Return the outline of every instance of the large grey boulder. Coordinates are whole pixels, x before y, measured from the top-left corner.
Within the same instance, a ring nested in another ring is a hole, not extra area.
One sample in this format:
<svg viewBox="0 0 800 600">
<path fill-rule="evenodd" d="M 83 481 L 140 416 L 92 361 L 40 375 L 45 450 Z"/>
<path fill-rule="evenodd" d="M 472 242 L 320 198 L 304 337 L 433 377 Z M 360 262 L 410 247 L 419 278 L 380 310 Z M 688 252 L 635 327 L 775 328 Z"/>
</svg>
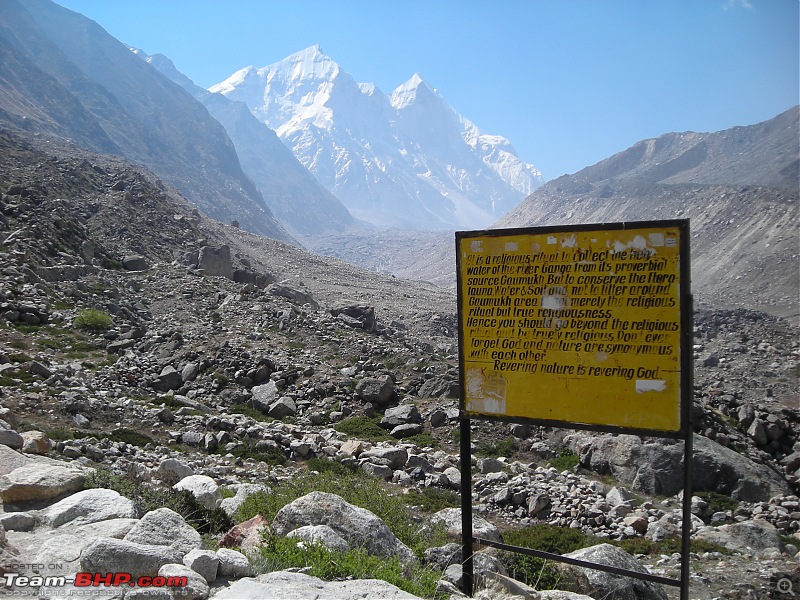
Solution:
<svg viewBox="0 0 800 600">
<path fill-rule="evenodd" d="M 461 538 L 462 534 L 461 508 L 445 508 L 432 515 L 429 522 L 433 525 L 440 524 L 444 526 L 449 536 Z M 494 525 L 481 517 L 473 514 L 472 523 L 473 536 L 492 541 L 502 542 L 499 529 Z"/>
<path fill-rule="evenodd" d="M 212 510 L 220 506 L 222 499 L 222 495 L 216 482 L 210 477 L 203 475 L 191 475 L 180 480 L 177 484 L 173 485 L 173 489 L 178 490 L 188 490 L 197 500 L 202 505 L 206 508 Z"/>
<path fill-rule="evenodd" d="M 161 461 L 155 472 L 157 478 L 168 485 L 174 485 L 184 478 L 194 474 L 193 470 L 188 464 L 173 458 L 168 458 Z"/>
<path fill-rule="evenodd" d="M 299 573 L 284 571 L 277 571 L 251 578 L 241 579 L 212 597 L 216 600 L 317 600 L 321 599 L 354 600 L 419 600 L 419 597 L 406 592 L 385 581 L 372 579 L 327 582 L 315 577 Z"/>
<path fill-rule="evenodd" d="M 283 536 L 300 527 L 310 525 L 327 525 L 343 538 L 353 547 L 362 547 L 371 554 L 389 557 L 395 556 L 406 562 L 415 560 L 413 552 L 395 536 L 384 522 L 370 511 L 351 505 L 335 494 L 320 492 L 312 492 L 288 504 L 278 511 L 272 523 L 274 531 L 279 535 Z"/>
<path fill-rule="evenodd" d="M 5 503 L 15 503 L 48 500 L 69 493 L 81 490 L 85 480 L 85 476 L 83 472 L 65 467 L 29 462 L 0 477 L 0 498 Z"/>
<path fill-rule="evenodd" d="M 378 406 L 384 405 L 391 401 L 396 395 L 395 386 L 394 382 L 389 375 L 378 378 L 364 378 L 356 385 L 355 395 L 360 398 L 364 403 L 368 402 Z"/>
<path fill-rule="evenodd" d="M 82 525 L 111 519 L 136 517 L 136 507 L 132 501 L 113 490 L 100 488 L 84 490 L 71 495 L 41 511 L 42 520 L 54 528 L 70 523 L 72 525 Z"/>
<path fill-rule="evenodd" d="M 181 562 L 181 553 L 177 549 L 166 546 L 147 545 L 121 540 L 105 538 L 100 538 L 93 541 L 85 547 L 81 553 L 80 563 L 82 571 L 107 573 L 112 572 L 128 572 L 134 578 L 144 576 L 156 576 L 160 568 L 165 564 Z"/>
<path fill-rule="evenodd" d="M 194 549 L 199 549 L 202 544 L 201 535 L 185 521 L 182 516 L 168 508 L 164 507 L 146 513 L 142 518 L 124 537 L 125 541 L 152 545 L 169 546 L 179 551 L 182 556 Z"/>
<path fill-rule="evenodd" d="M 366 459 L 379 464 L 384 464 L 394 470 L 402 469 L 405 465 L 408 459 L 408 454 L 407 449 L 391 446 L 385 447 L 378 447 L 362 452 L 359 456 L 360 459 Z"/>
<path fill-rule="evenodd" d="M 174 596 L 186 600 L 204 600 L 209 597 L 210 592 L 210 588 L 204 577 L 187 566 L 180 564 L 174 564 L 170 563 L 164 565 L 159 568 L 158 575 L 165 578 L 184 577 L 187 584 L 175 590 Z"/>
<path fill-rule="evenodd" d="M 717 527 L 701 527 L 693 537 L 721 545 L 730 550 L 737 553 L 748 553 L 753 554 L 766 550 L 772 549 L 780 551 L 782 546 L 780 532 L 770 523 L 760 519 L 724 525 Z"/>
<path fill-rule="evenodd" d="M 304 526 L 290 532 L 285 536 L 288 538 L 296 538 L 300 541 L 323 546 L 330 550 L 345 552 L 351 548 L 346 540 L 327 525 L 317 525 L 315 526 Z"/>
<path fill-rule="evenodd" d="M 668 595 L 661 584 L 617 575 L 598 570 L 562 564 L 560 568 L 577 575 L 575 579 L 580 587 L 577 591 L 589 595 L 594 598 L 612 598 L 616 600 L 668 600 Z M 601 544 L 596 546 L 581 549 L 566 555 L 567 557 L 624 569 L 641 573 L 649 573 L 639 561 L 623 550 L 609 544 Z"/>
<path fill-rule="evenodd" d="M 637 436 L 627 435 L 607 435 L 573 434 L 564 439 L 572 450 L 579 454 L 582 465 L 600 473 L 611 474 L 615 479 L 628 484 L 635 490 L 651 495 L 671 496 L 677 494 L 683 487 L 683 463 L 684 449 L 683 442 L 665 439 L 643 440 Z M 753 502 L 767 501 L 773 496 L 791 494 L 790 486 L 783 477 L 767 466 L 756 463 L 746 457 L 703 436 L 693 435 L 693 488 L 697 491 L 713 491 L 725 494 L 742 501 Z"/>
<path fill-rule="evenodd" d="M 213 248 L 208 246 L 204 246 L 200 248 L 198 256 L 198 268 L 203 270 L 204 275 L 215 276 L 221 276 L 229 279 L 233 279 L 234 270 L 229 246 L 224 245 L 218 248 Z"/>
</svg>

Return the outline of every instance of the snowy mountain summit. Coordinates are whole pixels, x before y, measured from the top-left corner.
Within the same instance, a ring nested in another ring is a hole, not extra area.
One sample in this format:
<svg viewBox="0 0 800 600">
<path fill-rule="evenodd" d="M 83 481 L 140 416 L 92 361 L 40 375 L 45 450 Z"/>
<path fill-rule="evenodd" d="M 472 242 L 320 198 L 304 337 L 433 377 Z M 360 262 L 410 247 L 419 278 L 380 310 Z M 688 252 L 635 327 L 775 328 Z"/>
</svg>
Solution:
<svg viewBox="0 0 800 600">
<path fill-rule="evenodd" d="M 356 218 L 381 227 L 398 227 L 426 230 L 488 227 L 541 185 L 541 175 L 533 165 L 521 161 L 509 141 L 500 136 L 487 135 L 458 113 L 416 73 L 388 96 L 373 84 L 357 82 L 316 45 L 263 68 L 246 67 L 208 90 L 245 103 L 256 117 L 270 127 L 325 187 L 335 194 Z"/>
</svg>

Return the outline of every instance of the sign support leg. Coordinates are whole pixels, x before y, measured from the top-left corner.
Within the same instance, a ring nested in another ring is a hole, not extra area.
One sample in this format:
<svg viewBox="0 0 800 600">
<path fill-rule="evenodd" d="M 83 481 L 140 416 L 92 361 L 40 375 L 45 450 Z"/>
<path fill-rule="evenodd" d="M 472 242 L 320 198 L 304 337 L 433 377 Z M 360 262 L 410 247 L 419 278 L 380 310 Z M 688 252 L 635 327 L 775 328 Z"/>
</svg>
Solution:
<svg viewBox="0 0 800 600">
<path fill-rule="evenodd" d="M 468 597 L 472 597 L 474 580 L 473 567 L 473 534 L 471 488 L 471 438 L 470 419 L 462 415 L 460 419 L 460 459 L 461 481 L 461 509 L 462 531 L 462 568 L 463 590 Z"/>
</svg>

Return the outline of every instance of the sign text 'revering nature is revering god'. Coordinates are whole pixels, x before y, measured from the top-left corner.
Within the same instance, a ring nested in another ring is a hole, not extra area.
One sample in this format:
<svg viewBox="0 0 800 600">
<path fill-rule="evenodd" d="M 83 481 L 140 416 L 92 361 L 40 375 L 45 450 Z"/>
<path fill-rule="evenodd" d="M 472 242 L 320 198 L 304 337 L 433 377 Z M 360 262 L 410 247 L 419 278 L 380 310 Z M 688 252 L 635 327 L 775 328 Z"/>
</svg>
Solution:
<svg viewBox="0 0 800 600">
<path fill-rule="evenodd" d="M 464 408 L 468 415 L 492 415 L 668 431 L 680 430 L 680 246 L 679 225 L 625 229 L 596 229 L 504 234 L 485 232 L 457 234 L 464 393 Z"/>
</svg>

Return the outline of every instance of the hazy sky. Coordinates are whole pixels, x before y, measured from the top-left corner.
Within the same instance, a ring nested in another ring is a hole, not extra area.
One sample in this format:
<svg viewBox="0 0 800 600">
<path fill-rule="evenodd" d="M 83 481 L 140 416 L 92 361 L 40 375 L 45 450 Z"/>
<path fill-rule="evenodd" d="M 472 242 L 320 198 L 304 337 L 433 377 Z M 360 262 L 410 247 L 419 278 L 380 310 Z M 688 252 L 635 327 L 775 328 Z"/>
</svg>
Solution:
<svg viewBox="0 0 800 600">
<path fill-rule="evenodd" d="M 582 169 L 641 140 L 674 131 L 712 131 L 764 121 L 800 103 L 800 3 L 796 0 L 150 0 L 56 0 L 60 4 L 92 19 L 121 41 L 151 54 L 162 53 L 197 84 L 207 88 L 247 65 L 265 66 L 316 43 L 359 82 L 373 82 L 386 94 L 418 72 L 427 83 L 438 90 L 452 106 L 486 133 L 506 136 L 523 159 L 536 165 L 547 180 Z"/>
</svg>

